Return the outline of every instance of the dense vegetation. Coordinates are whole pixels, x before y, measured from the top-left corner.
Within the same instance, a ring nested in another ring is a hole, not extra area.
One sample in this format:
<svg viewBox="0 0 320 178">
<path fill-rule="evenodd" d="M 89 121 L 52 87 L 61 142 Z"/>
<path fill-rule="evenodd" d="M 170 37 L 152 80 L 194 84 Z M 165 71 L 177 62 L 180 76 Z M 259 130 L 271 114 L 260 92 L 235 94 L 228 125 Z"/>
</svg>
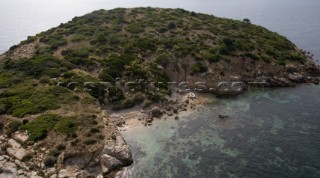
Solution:
<svg viewBox="0 0 320 178">
<path fill-rule="evenodd" d="M 22 129 L 24 129 L 28 131 L 30 135 L 29 139 L 33 141 L 35 141 L 40 140 L 45 138 L 49 131 L 54 130 L 58 132 L 66 134 L 73 133 L 74 133 L 77 127 L 77 123 L 75 118 L 69 117 L 62 117 L 58 115 L 50 114 L 46 114 L 48 115 L 42 115 L 30 122 L 22 126 Z"/>
</svg>

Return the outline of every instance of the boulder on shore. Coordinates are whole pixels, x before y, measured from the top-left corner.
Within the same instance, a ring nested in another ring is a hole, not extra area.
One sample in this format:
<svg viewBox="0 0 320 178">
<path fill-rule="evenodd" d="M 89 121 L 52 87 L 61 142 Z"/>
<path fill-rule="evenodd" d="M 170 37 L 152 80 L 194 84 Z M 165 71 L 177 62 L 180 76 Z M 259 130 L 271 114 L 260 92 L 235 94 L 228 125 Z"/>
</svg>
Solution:
<svg viewBox="0 0 320 178">
<path fill-rule="evenodd" d="M 151 111 L 150 112 L 150 117 L 154 117 L 157 118 L 161 117 L 163 113 L 161 109 L 158 107 L 153 107 Z"/>
<path fill-rule="evenodd" d="M 122 136 L 118 135 L 117 137 L 116 135 L 115 143 L 110 143 L 106 145 L 103 149 L 102 154 L 100 158 L 100 162 L 102 169 L 103 174 L 107 174 L 111 172 L 111 171 L 121 167 L 127 166 L 133 163 L 132 155 L 131 151 Z"/>
<path fill-rule="evenodd" d="M 9 147 L 6 149 L 8 150 L 6 150 L 9 155 L 14 157 L 19 160 L 22 160 L 24 156 L 28 155 L 27 154 L 27 151 L 23 148 L 21 146 L 18 142 L 12 139 L 8 140 Z"/>
</svg>

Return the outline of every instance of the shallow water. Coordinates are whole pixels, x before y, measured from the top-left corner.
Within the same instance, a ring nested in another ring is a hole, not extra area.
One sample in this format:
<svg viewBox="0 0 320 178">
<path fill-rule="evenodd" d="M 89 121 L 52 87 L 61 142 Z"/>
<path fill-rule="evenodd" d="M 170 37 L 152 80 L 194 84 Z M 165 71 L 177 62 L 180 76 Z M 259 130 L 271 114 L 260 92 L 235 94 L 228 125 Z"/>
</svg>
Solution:
<svg viewBox="0 0 320 178">
<path fill-rule="evenodd" d="M 122 133 L 132 149 L 135 163 L 129 169 L 132 178 L 151 177 L 224 177 L 277 177 L 281 178 L 288 177 L 320 177 L 320 86 L 303 85 L 296 88 L 252 91 L 236 98 L 220 99 L 212 97 L 213 101 L 198 109 L 190 115 L 184 116 L 178 121 L 171 118 L 155 121 L 151 127 L 136 127 Z M 219 119 L 217 114 L 230 115 L 225 119 Z"/>
<path fill-rule="evenodd" d="M 172 118 L 165 121 L 155 121 L 151 127 L 138 127 L 123 133 L 133 150 L 135 164 L 129 168 L 132 177 L 238 177 L 320 177 L 320 104 L 320 87 L 304 85 L 296 88 L 258 91 L 247 93 L 236 98 L 222 99 L 213 98 L 213 103 L 206 105 L 190 115 L 182 117 L 177 121 Z M 143 6 L 181 8 L 193 11 L 213 14 L 217 16 L 238 19 L 249 18 L 253 23 L 264 26 L 271 30 L 286 36 L 300 47 L 313 53 L 316 59 L 320 59 L 320 1 L 316 0 L 194 0 L 130 0 L 117 1 L 106 0 L 0 0 L 0 53 L 4 52 L 11 46 L 18 43 L 29 35 L 33 35 L 70 20 L 75 16 L 80 16 L 98 9 L 109 9 L 117 7 L 138 7 Z M 228 114 L 229 118 L 222 120 L 217 117 L 218 114 Z"/>
</svg>

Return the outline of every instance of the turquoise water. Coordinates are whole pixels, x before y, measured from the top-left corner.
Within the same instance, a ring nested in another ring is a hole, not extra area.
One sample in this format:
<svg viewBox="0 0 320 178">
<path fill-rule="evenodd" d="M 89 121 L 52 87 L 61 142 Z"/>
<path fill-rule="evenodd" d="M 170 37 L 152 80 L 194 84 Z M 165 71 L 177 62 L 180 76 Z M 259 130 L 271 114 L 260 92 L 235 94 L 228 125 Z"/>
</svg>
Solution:
<svg viewBox="0 0 320 178">
<path fill-rule="evenodd" d="M 320 178 L 320 86 L 303 85 L 296 88 L 274 89 L 251 91 L 235 98 L 220 99 L 212 97 L 212 101 L 191 114 L 183 116 L 178 121 L 171 118 L 155 121 L 151 127 L 135 127 L 123 133 L 133 152 L 135 164 L 129 168 L 132 178 L 153 177 L 172 177 L 176 178 L 197 177 L 216 177 L 221 178 L 233 177 L 266 178 L 275 177 L 283 178 L 287 177 Z M 230 115 L 227 119 L 219 119 L 217 114 Z"/>
<path fill-rule="evenodd" d="M 145 177 L 223 177 L 246 177 L 250 178 L 261 177 L 271 178 L 276 177 L 298 177 L 305 178 L 320 177 L 320 104 L 320 86 L 304 85 L 296 88 L 258 91 L 249 92 L 236 98 L 220 99 L 212 97 L 212 103 L 198 109 L 192 114 L 182 117 L 177 121 L 172 118 L 165 120 L 155 121 L 151 127 L 138 127 L 123 133 L 133 150 L 135 164 L 129 168 L 132 177 L 138 178 Z M 29 35 L 33 35 L 68 21 L 75 16 L 80 16 L 98 9 L 111 9 L 117 7 L 138 7 L 145 6 L 175 8 L 182 8 L 192 11 L 207 13 L 222 17 L 237 19 L 249 18 L 253 23 L 264 26 L 287 37 L 300 47 L 314 54 L 316 59 L 320 59 L 320 0 L 182 0 L 125 0 L 121 1 L 99 0 L 0 0 L 0 53 L 4 52 L 11 46 L 18 43 Z M 217 114 L 228 114 L 229 118 L 222 120 L 218 119 Z"/>
</svg>

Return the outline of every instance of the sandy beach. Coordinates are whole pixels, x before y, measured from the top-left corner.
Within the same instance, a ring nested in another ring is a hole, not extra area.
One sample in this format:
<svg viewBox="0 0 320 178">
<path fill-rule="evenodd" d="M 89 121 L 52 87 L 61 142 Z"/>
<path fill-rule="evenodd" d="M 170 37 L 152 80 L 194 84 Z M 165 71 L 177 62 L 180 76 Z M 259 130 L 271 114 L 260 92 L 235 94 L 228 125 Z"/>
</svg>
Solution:
<svg viewBox="0 0 320 178">
<path fill-rule="evenodd" d="M 206 103 L 215 101 L 214 100 L 211 94 L 195 93 L 196 97 L 191 98 L 189 93 L 182 94 L 177 94 L 173 97 L 169 98 L 169 100 L 176 101 L 176 105 L 177 111 L 173 112 L 168 111 L 159 104 L 156 104 L 147 109 L 143 109 L 140 107 L 136 107 L 125 111 L 110 113 L 106 118 L 113 122 L 117 125 L 120 132 L 129 130 L 135 127 L 148 126 L 152 125 L 152 122 L 155 119 L 159 120 L 174 119 L 178 119 L 182 117 L 190 114 L 196 109 Z M 156 108 L 160 109 L 163 114 L 159 117 L 154 117 L 150 116 L 150 112 Z M 152 121 L 146 122 L 148 119 L 151 119 Z M 170 108 L 174 106 L 169 106 Z"/>
</svg>

